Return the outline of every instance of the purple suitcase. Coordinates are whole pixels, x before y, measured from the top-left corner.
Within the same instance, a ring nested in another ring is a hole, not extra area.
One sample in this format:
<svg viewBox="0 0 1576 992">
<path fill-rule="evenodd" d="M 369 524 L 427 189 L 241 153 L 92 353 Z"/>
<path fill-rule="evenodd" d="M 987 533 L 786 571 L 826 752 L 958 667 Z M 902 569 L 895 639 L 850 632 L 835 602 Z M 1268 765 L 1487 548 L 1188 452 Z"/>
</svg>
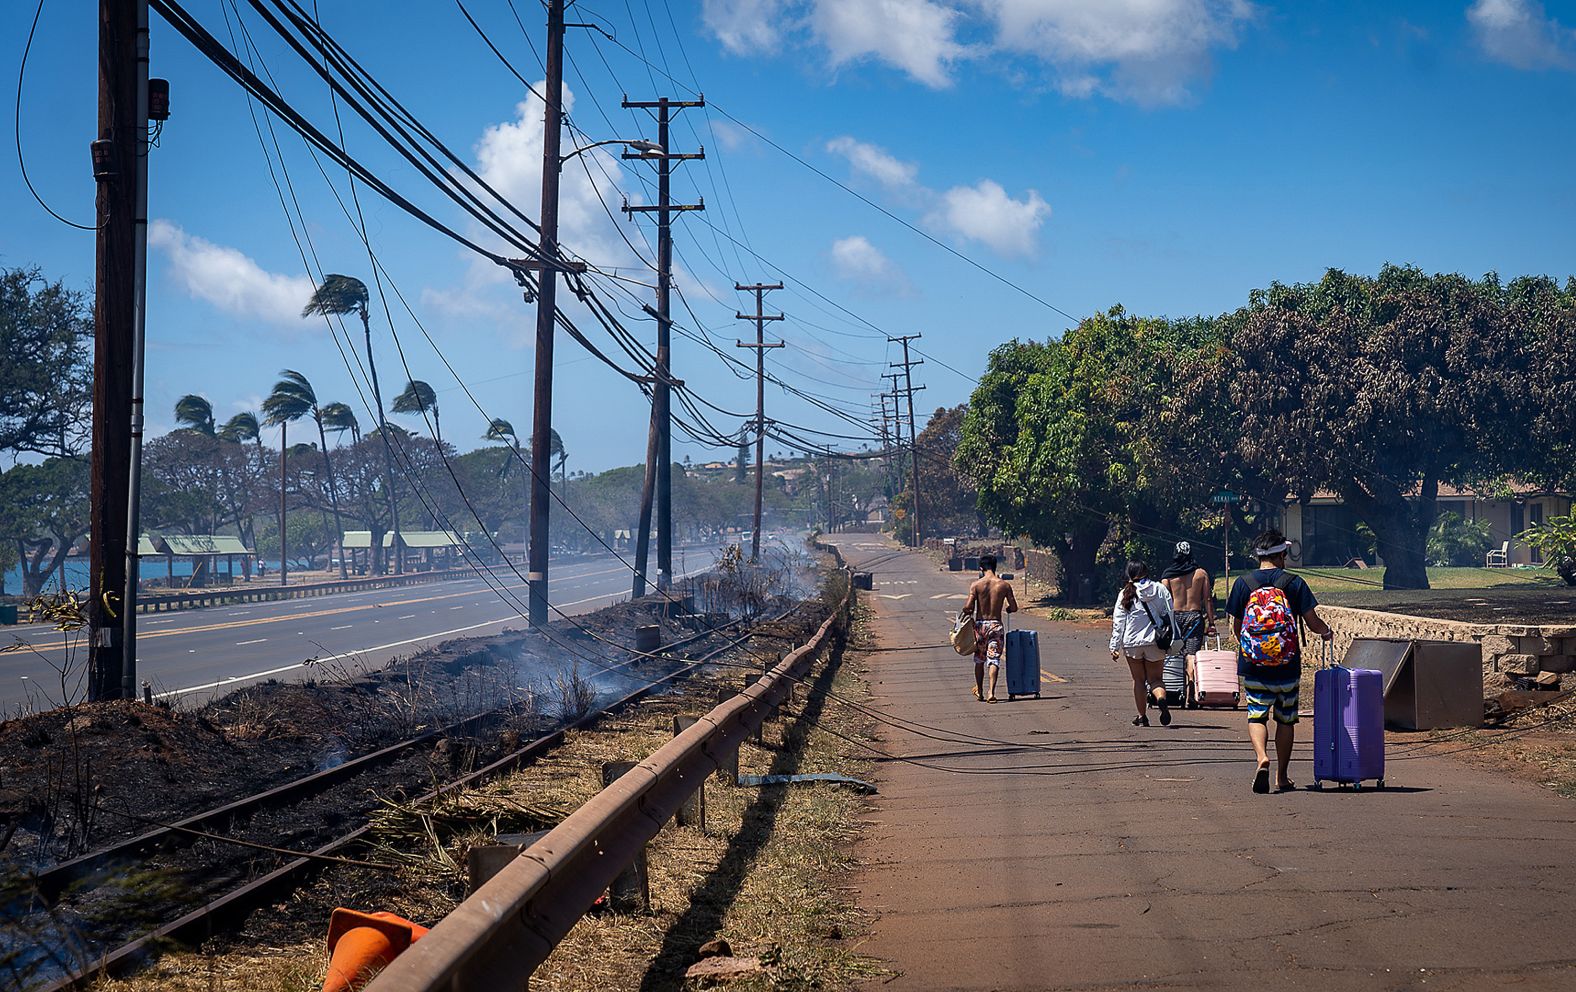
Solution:
<svg viewBox="0 0 1576 992">
<path fill-rule="evenodd" d="M 1319 670 L 1315 675 L 1314 694 L 1314 788 L 1321 788 L 1324 781 L 1353 785 L 1360 790 L 1363 781 L 1374 780 L 1379 788 L 1384 788 L 1385 753 L 1383 703 L 1383 675 L 1380 671 L 1344 668 L 1338 665 Z"/>
</svg>

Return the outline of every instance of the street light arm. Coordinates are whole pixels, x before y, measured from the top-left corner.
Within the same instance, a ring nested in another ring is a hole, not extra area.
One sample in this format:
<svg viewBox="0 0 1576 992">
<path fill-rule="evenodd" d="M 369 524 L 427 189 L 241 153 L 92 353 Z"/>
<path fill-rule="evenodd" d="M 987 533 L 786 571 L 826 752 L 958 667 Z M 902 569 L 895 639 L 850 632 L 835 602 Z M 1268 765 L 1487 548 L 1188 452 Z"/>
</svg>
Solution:
<svg viewBox="0 0 1576 992">
<path fill-rule="evenodd" d="M 595 148 L 612 145 L 622 145 L 636 150 L 644 156 L 660 156 L 664 151 L 661 146 L 654 142 L 641 140 L 609 139 L 592 143 L 573 150 L 569 153 L 560 157 L 559 162 L 560 168 L 571 159 Z"/>
</svg>

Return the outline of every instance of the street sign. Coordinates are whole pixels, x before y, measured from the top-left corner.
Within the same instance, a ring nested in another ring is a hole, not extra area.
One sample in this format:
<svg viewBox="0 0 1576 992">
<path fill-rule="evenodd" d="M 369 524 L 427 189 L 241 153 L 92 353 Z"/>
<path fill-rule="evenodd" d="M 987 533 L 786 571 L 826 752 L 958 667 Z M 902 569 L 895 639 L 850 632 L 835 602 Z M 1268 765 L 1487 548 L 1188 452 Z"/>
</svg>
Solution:
<svg viewBox="0 0 1576 992">
<path fill-rule="evenodd" d="M 1211 503 L 1218 505 L 1234 504 L 1241 502 L 1241 497 L 1237 494 L 1228 490 L 1222 490 L 1211 496 Z"/>
</svg>

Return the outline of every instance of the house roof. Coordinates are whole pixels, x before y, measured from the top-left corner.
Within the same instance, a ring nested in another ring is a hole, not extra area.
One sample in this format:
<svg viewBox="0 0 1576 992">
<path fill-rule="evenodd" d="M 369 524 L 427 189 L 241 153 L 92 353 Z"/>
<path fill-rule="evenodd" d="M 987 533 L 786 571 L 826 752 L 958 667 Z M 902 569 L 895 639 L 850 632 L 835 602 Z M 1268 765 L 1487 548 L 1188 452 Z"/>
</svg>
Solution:
<svg viewBox="0 0 1576 992">
<path fill-rule="evenodd" d="M 401 530 L 401 541 L 408 549 L 438 549 L 460 546 L 462 542 L 458 535 L 451 531 L 425 531 Z M 348 550 L 371 549 L 371 531 L 360 531 L 345 531 L 342 538 L 341 546 Z M 388 549 L 393 547 L 393 532 L 384 532 L 381 546 Z"/>
<path fill-rule="evenodd" d="M 157 553 L 179 556 L 231 555 L 244 555 L 251 554 L 238 537 L 227 535 L 164 535 L 154 540 Z"/>
<path fill-rule="evenodd" d="M 1437 499 L 1479 499 L 1492 501 L 1505 498 L 1502 494 L 1507 493 L 1513 498 L 1522 498 L 1540 496 L 1569 496 L 1547 487 L 1515 481 L 1499 486 L 1485 485 L 1479 488 L 1439 483 Z M 1340 503 L 1340 494 L 1324 489 L 1314 491 L 1311 501 L 1321 503 Z M 1405 495 L 1410 498 L 1418 495 L 1421 486 L 1412 486 Z M 1288 494 L 1287 502 L 1297 502 L 1296 494 Z"/>
<path fill-rule="evenodd" d="M 160 553 L 153 540 L 148 535 L 143 535 L 139 537 L 137 553 L 139 557 L 156 556 Z"/>
</svg>

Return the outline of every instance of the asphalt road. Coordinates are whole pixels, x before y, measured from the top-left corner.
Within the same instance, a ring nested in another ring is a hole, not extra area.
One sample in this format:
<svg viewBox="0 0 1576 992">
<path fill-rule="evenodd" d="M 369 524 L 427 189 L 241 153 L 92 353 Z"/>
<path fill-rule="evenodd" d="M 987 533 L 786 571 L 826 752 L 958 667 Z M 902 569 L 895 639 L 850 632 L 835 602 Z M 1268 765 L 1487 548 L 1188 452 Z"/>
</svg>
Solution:
<svg viewBox="0 0 1576 992">
<path fill-rule="evenodd" d="M 139 678 L 150 681 L 157 695 L 197 701 L 261 678 L 301 678 L 313 672 L 371 668 L 451 637 L 483 635 L 525 625 L 526 583 L 506 569 L 494 580 L 512 595 L 508 601 L 478 578 L 293 600 L 191 610 L 139 617 Z M 66 647 L 62 635 L 45 626 L 0 627 L 0 716 L 12 716 L 24 707 L 43 708 L 60 703 L 62 680 L 58 667 L 69 662 L 67 690 L 79 696 L 87 646 Z M 607 555 L 555 566 L 550 575 L 550 603 L 567 614 L 586 613 L 628 598 L 632 573 L 617 558 Z M 715 562 L 716 548 L 694 547 L 675 551 L 675 569 L 681 576 L 709 570 Z"/>
<path fill-rule="evenodd" d="M 1178 711 L 1173 727 L 1132 728 L 1130 681 L 1108 656 L 1108 625 L 1020 621 L 1040 631 L 1044 698 L 984 705 L 971 697 L 972 665 L 946 647 L 945 610 L 960 607 L 968 576 L 942 573 L 923 556 L 907 555 L 874 567 L 875 649 L 864 658 L 876 708 L 926 727 L 883 728 L 876 796 L 860 843 L 859 902 L 873 917 L 873 935 L 859 947 L 902 971 L 890 988 L 922 990 L 1184 989 L 1565 990 L 1576 988 L 1576 870 L 1576 802 L 1528 782 L 1444 756 L 1418 756 L 1416 735 L 1391 735 L 1386 790 L 1251 794 L 1253 764 L 1240 711 Z M 1311 784 L 1310 720 L 1303 719 L 1292 780 Z M 867 539 L 844 540 L 842 549 L 854 565 L 887 551 Z"/>
</svg>

